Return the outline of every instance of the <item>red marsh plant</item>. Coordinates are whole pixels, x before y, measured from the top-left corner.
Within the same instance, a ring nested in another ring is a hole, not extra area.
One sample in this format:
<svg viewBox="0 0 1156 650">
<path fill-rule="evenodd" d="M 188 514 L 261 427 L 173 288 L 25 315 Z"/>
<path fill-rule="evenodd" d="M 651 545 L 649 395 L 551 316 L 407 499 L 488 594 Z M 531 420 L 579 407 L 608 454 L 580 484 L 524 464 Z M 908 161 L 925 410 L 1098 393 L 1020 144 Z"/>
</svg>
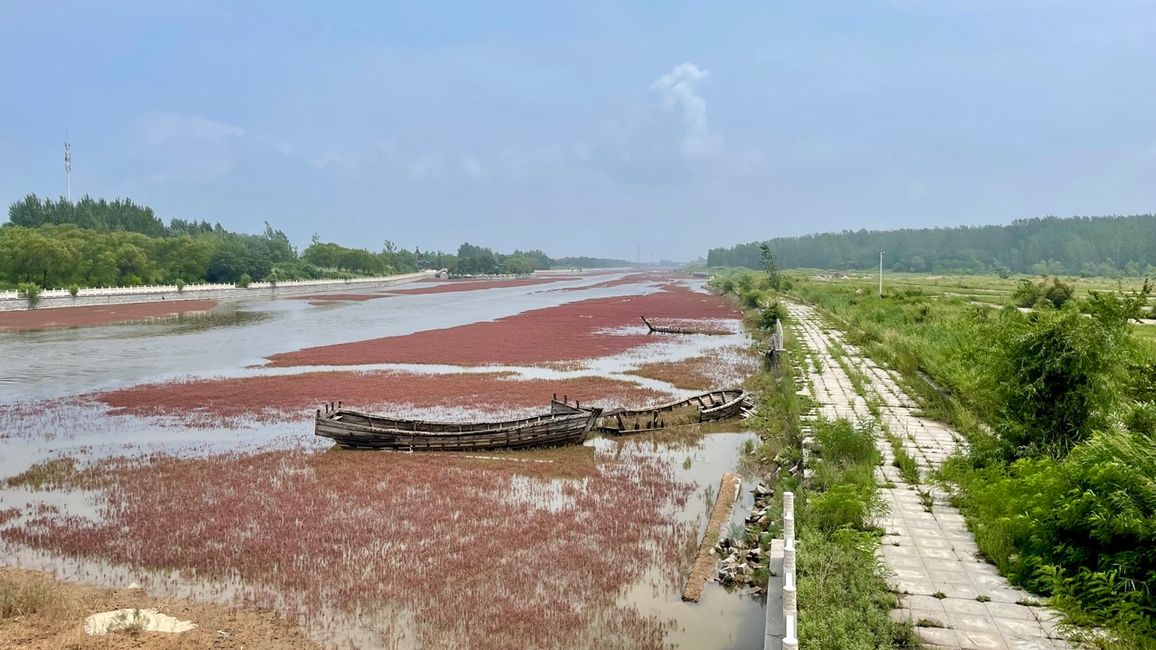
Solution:
<svg viewBox="0 0 1156 650">
<path fill-rule="evenodd" d="M 661 589 L 677 591 L 685 541 L 694 531 L 671 514 L 686 507 L 691 487 L 675 480 L 670 462 L 635 444 L 619 443 L 606 452 L 577 447 L 526 454 L 446 455 L 294 450 L 185 459 L 161 456 L 105 462 L 78 473 L 75 487 L 104 487 L 104 520 L 98 523 L 66 515 L 38 517 L 0 531 L 4 540 L 55 552 L 157 570 L 174 569 L 224 581 L 241 579 L 258 605 L 275 606 L 300 620 L 319 638 L 338 638 L 348 621 L 377 634 L 378 645 L 397 644 L 400 633 L 419 647 L 524 648 L 663 648 L 668 624 L 641 614 L 623 599 L 629 588 L 643 579 L 662 580 Z"/>
<path fill-rule="evenodd" d="M 309 419 L 323 403 L 340 399 L 345 406 L 365 410 L 398 412 L 401 405 L 408 410 L 452 406 L 479 418 L 513 409 L 530 409 L 536 412 L 545 412 L 554 393 L 585 401 L 612 401 L 625 404 L 635 404 L 666 397 L 661 393 L 627 382 L 589 376 L 558 380 L 519 379 L 511 373 L 422 374 L 399 372 L 352 372 L 336 371 L 226 379 L 190 380 L 142 385 L 95 395 L 93 399 L 108 405 L 113 415 L 156 416 L 180 415 L 185 424 L 217 426 L 224 420 L 244 418 L 267 422 Z"/>
<path fill-rule="evenodd" d="M 653 341 L 644 334 L 608 336 L 605 331 L 638 324 L 640 315 L 659 315 L 664 318 L 703 319 L 737 319 L 740 314 L 721 297 L 694 292 L 680 285 L 671 285 L 660 291 L 643 295 L 586 300 L 522 313 L 493 321 L 481 322 L 445 329 L 424 331 L 412 334 L 317 347 L 273 355 L 268 362 L 274 366 L 331 365 L 353 365 L 373 363 L 441 363 L 463 365 L 509 364 L 520 365 L 588 359 L 618 354 Z"/>
</svg>

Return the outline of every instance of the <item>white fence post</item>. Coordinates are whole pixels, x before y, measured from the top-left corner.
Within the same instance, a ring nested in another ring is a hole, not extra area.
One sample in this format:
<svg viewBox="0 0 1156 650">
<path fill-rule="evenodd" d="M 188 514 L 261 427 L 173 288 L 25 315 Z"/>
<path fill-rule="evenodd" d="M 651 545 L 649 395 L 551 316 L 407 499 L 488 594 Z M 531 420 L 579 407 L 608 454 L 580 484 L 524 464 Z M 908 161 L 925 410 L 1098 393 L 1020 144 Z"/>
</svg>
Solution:
<svg viewBox="0 0 1156 650">
<path fill-rule="evenodd" d="M 796 555 L 795 540 L 794 494 L 790 492 L 784 492 L 783 498 L 784 570 L 783 607 L 785 626 L 785 633 L 782 643 L 783 650 L 798 650 L 797 627 Z"/>
</svg>

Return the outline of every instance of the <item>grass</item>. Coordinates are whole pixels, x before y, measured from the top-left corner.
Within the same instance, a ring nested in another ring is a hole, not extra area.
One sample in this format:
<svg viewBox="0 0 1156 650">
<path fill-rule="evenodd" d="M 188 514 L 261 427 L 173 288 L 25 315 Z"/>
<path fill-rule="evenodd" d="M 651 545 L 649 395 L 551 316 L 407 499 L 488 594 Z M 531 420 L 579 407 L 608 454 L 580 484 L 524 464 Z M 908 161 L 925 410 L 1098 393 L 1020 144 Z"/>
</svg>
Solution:
<svg viewBox="0 0 1156 650">
<path fill-rule="evenodd" d="M 903 479 L 910 485 L 918 485 L 921 481 L 918 465 L 912 456 L 906 451 L 901 438 L 894 434 L 888 433 L 887 438 L 891 445 L 894 457 L 893 465 L 898 468 Z"/>
<path fill-rule="evenodd" d="M 57 591 L 53 583 L 46 578 L 39 578 L 32 580 L 19 581 L 0 574 L 0 621 L 17 617 L 34 615 L 43 612 L 57 600 Z"/>
<path fill-rule="evenodd" d="M 888 612 L 898 605 L 896 596 L 888 591 L 881 575 L 882 568 L 874 557 L 874 549 L 879 540 L 874 533 L 843 528 L 827 534 L 814 527 L 803 525 L 799 536 L 798 573 L 799 633 L 800 647 L 852 650 L 874 650 L 884 648 L 919 648 L 909 625 L 893 621 Z"/>
</svg>

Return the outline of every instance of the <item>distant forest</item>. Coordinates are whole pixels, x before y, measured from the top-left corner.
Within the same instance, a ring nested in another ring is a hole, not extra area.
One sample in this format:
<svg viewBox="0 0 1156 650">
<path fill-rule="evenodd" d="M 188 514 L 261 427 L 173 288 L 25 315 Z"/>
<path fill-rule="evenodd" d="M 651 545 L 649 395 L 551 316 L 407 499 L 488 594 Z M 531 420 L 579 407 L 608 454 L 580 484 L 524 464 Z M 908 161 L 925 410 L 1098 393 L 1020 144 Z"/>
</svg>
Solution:
<svg viewBox="0 0 1156 650">
<path fill-rule="evenodd" d="M 1017 220 L 1008 225 L 875 231 L 862 230 L 769 239 L 766 243 L 780 268 L 811 268 L 844 270 L 878 268 L 880 250 L 885 251 L 884 267 L 895 271 L 958 273 L 980 273 L 1102 276 L 1106 277 L 1156 275 L 1156 214 L 1128 216 L 1056 218 L 1052 217 Z M 762 268 L 761 241 L 709 250 L 707 261 L 710 266 Z"/>
<path fill-rule="evenodd" d="M 545 268 L 578 266 L 586 268 L 627 265 L 626 261 L 589 258 L 552 259 L 538 249 L 504 254 L 464 242 L 455 254 L 403 249 L 386 240 L 379 251 L 346 247 L 314 237 L 309 247 L 298 253 L 285 234 L 266 223 L 262 234 L 242 234 L 228 231 L 218 223 L 172 218 L 167 225 L 149 207 L 138 205 L 127 199 L 97 200 L 86 196 L 77 201 L 43 199 L 31 194 L 9 207 L 9 222 L 0 227 L 0 287 L 31 283 L 46 288 L 209 282 L 245 284 L 250 281 L 336 278 L 413 272 L 424 269 L 446 269 L 458 275 L 495 274 L 524 274 Z"/>
</svg>

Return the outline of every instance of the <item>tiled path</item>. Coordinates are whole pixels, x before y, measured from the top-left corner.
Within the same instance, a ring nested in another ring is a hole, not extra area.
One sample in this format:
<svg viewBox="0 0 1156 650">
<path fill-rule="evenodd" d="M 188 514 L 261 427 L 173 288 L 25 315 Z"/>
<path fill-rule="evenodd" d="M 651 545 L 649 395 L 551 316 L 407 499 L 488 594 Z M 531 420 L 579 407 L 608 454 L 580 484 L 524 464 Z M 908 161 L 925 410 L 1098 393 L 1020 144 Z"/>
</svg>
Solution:
<svg viewBox="0 0 1156 650">
<path fill-rule="evenodd" d="M 894 458 L 889 441 L 881 435 L 876 443 L 886 462 L 878 471 L 880 482 L 894 484 L 880 489 L 890 511 L 877 522 L 886 531 L 878 553 L 891 573 L 890 582 L 899 595 L 900 607 L 893 615 L 916 623 L 915 632 L 931 648 L 1025 650 L 1070 648 L 1055 628 L 1056 615 L 1051 609 L 1021 605 L 1034 600 L 1031 594 L 1010 586 L 994 567 L 978 557 L 978 549 L 960 513 L 947 502 L 946 495 L 932 486 L 909 486 L 892 463 Z M 830 419 L 843 417 L 854 421 L 871 419 L 866 400 L 856 392 L 848 373 L 840 365 L 833 350 L 843 345 L 843 362 L 863 373 L 867 394 L 880 404 L 880 419 L 891 432 L 902 438 L 906 452 L 916 460 L 923 476 L 964 443 L 960 436 L 943 424 L 915 416 L 916 407 L 889 374 L 843 341 L 841 333 L 823 327 L 814 309 L 804 305 L 789 306 L 802 341 L 819 363 L 807 359 L 806 370 L 820 416 Z M 925 489 L 934 499 L 930 513 L 924 508 L 917 489 Z"/>
</svg>

